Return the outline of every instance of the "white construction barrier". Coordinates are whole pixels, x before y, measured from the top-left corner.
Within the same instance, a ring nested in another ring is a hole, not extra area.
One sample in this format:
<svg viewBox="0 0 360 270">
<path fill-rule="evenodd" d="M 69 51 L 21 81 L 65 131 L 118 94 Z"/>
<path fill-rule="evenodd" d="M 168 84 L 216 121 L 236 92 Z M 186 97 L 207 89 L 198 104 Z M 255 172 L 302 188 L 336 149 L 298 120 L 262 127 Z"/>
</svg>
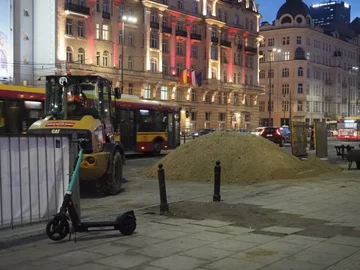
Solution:
<svg viewBox="0 0 360 270">
<path fill-rule="evenodd" d="M 59 210 L 66 190 L 69 179 L 69 166 L 70 140 L 68 137 L 56 136 L 32 136 L 20 135 L 18 136 L 0 136 L 0 229 L 39 222 L 48 219 Z"/>
</svg>

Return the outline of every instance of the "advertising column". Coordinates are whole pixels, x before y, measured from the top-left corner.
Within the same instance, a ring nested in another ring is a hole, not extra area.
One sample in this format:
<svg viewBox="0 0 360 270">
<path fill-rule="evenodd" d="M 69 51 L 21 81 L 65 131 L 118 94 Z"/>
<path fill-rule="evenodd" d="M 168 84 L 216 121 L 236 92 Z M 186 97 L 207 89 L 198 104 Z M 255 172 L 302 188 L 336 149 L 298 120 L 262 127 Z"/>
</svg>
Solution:
<svg viewBox="0 0 360 270">
<path fill-rule="evenodd" d="M 0 80 L 9 81 L 13 76 L 13 48 L 12 44 L 13 40 L 13 35 L 11 30 L 12 26 L 12 17 L 11 0 L 1 0 L 0 3 L 1 16 L 0 17 Z"/>
</svg>

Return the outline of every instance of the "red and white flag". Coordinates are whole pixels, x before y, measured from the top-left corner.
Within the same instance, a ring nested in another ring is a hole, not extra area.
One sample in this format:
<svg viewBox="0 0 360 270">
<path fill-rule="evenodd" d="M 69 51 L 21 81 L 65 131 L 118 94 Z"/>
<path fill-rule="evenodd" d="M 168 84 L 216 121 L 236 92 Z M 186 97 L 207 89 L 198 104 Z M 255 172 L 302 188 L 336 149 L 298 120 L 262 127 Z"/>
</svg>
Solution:
<svg viewBox="0 0 360 270">
<path fill-rule="evenodd" d="M 188 80 L 189 85 L 193 86 L 197 86 L 196 81 L 196 75 L 195 70 L 194 70 L 190 72 L 189 77 L 189 82 Z"/>
</svg>

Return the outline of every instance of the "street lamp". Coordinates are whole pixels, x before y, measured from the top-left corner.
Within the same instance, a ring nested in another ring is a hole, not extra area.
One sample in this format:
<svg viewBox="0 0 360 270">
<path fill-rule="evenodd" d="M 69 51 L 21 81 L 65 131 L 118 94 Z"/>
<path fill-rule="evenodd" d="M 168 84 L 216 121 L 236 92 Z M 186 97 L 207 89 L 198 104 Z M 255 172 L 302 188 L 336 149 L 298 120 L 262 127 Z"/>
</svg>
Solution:
<svg viewBox="0 0 360 270">
<path fill-rule="evenodd" d="M 137 18 L 133 16 L 122 16 L 121 19 L 121 35 L 122 33 L 121 40 L 121 79 L 121 94 L 124 93 L 124 79 L 123 75 L 124 71 L 124 35 L 125 37 L 124 28 L 124 24 L 126 23 L 130 23 L 134 24 L 137 23 Z"/>
<path fill-rule="evenodd" d="M 272 108 L 271 103 L 272 99 L 271 94 L 272 96 L 271 85 L 272 81 L 271 81 L 273 73 L 272 71 L 272 67 L 271 63 L 272 63 L 271 55 L 270 55 L 269 72 L 271 73 L 268 73 L 269 79 L 269 90 L 268 113 L 269 111 L 268 125 L 271 126 L 272 124 Z M 274 55 L 274 61 L 275 59 L 275 53 L 281 53 L 281 49 L 273 48 L 272 50 L 268 50 L 268 51 L 270 54 L 273 53 Z"/>
</svg>

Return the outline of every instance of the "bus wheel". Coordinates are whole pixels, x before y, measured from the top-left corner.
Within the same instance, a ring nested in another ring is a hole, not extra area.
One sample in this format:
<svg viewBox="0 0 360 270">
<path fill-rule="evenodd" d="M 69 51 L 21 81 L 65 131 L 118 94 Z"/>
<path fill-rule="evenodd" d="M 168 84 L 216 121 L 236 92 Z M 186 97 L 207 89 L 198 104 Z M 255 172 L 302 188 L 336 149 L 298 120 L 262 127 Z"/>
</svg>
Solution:
<svg viewBox="0 0 360 270">
<path fill-rule="evenodd" d="M 153 149 L 154 154 L 158 154 L 156 155 L 160 154 L 161 150 L 161 146 L 162 142 L 161 140 L 156 140 L 154 143 L 154 151 Z"/>
</svg>

